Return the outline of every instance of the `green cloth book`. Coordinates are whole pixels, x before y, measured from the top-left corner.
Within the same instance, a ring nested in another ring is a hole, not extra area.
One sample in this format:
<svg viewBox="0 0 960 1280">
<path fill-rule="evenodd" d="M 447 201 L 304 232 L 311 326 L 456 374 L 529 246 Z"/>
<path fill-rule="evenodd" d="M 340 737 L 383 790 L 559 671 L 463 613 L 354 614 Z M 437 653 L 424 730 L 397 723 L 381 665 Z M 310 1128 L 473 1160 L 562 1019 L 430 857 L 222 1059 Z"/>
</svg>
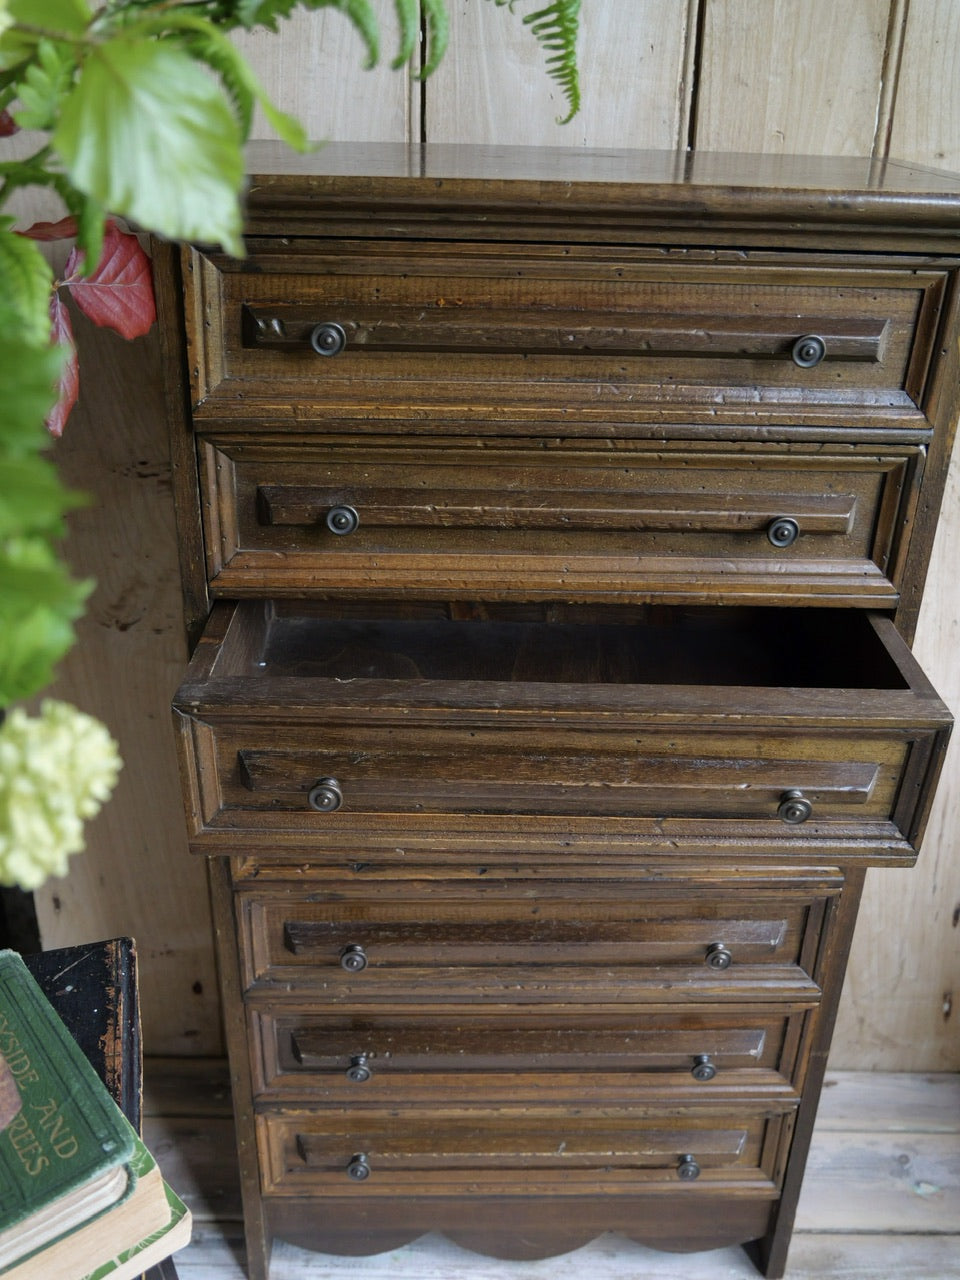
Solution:
<svg viewBox="0 0 960 1280">
<path fill-rule="evenodd" d="M 137 1180 L 130 1163 L 136 1147 L 135 1133 L 16 952 L 0 950 L 0 1057 L 5 1075 L 15 1083 L 19 1098 L 19 1108 L 0 1133 L 0 1274 L 7 1267 L 124 1200 Z"/>
<path fill-rule="evenodd" d="M 98 1280 L 109 1276 L 114 1280 L 126 1280 L 127 1275 L 140 1277 L 142 1271 L 186 1243 L 191 1235 L 191 1219 L 189 1213 L 163 1180 L 154 1157 L 137 1135 L 130 1165 L 136 1180 L 132 1192 L 116 1205 L 7 1269 L 0 1268 L 2 1280 Z"/>
</svg>

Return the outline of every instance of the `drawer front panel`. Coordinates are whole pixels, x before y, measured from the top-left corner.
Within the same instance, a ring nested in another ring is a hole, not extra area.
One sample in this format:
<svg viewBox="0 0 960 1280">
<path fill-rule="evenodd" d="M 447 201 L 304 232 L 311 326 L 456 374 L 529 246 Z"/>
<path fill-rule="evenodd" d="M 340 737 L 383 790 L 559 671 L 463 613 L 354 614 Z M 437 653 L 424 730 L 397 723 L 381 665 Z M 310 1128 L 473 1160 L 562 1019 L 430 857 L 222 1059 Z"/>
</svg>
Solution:
<svg viewBox="0 0 960 1280">
<path fill-rule="evenodd" d="M 789 739 L 780 735 L 675 733 L 591 734 L 568 729 L 551 735 L 521 730 L 422 730 L 304 726 L 294 737 L 279 729 L 268 746 L 258 746 L 253 726 L 222 736 L 217 745 L 223 801 L 218 823 L 243 828 L 265 820 L 265 825 L 322 831 L 346 827 L 362 815 L 557 814 L 656 818 L 660 816 L 767 821 L 778 835 L 792 826 L 781 814 L 785 796 L 799 790 L 810 802 L 817 821 L 885 819 L 891 814 L 907 752 L 902 740 L 816 733 Z M 335 780 L 342 800 L 337 808 L 320 813 L 316 788 L 323 779 Z"/>
<path fill-rule="evenodd" d="M 942 274 L 857 268 L 806 271 L 802 280 L 779 265 L 656 264 L 637 251 L 603 256 L 575 246 L 560 250 L 456 245 L 456 251 L 439 246 L 343 243 L 325 254 L 312 252 L 309 242 L 286 242 L 280 256 L 264 241 L 241 266 L 221 257 L 194 256 L 192 275 L 197 305 L 212 321 L 197 340 L 196 416 L 290 415 L 288 405 L 299 400 L 307 414 L 322 413 L 324 402 L 379 407 L 371 389 L 378 387 L 384 400 L 455 406 L 488 394 L 499 407 L 523 403 L 526 387 L 535 382 L 540 404 L 593 404 L 615 384 L 642 402 L 709 404 L 705 387 L 725 387 L 746 406 L 768 393 L 772 402 L 803 404 L 804 397 L 867 406 L 915 408 L 930 352 L 913 340 L 926 310 L 935 311 L 942 289 Z"/>
<path fill-rule="evenodd" d="M 266 1193 L 291 1195 L 326 1191 L 364 1196 L 408 1192 L 429 1195 L 458 1193 L 539 1194 L 579 1194 L 590 1188 L 602 1193 L 653 1188 L 692 1194 L 734 1182 L 762 1194 L 773 1194 L 774 1151 L 782 1122 L 780 1115 L 751 1113 L 747 1106 L 735 1113 L 645 1113 L 628 1107 L 606 1108 L 599 1116 L 584 1105 L 574 1116 L 540 1107 L 491 1107 L 438 1114 L 408 1115 L 398 1121 L 395 1113 L 368 1109 L 316 1115 L 301 1112 L 258 1116 L 258 1139 Z"/>
<path fill-rule="evenodd" d="M 216 591 L 224 595 L 261 594 L 265 575 L 280 594 L 337 588 L 389 594 L 408 589 L 433 599 L 455 593 L 529 597 L 557 590 L 585 598 L 616 594 L 709 599 L 712 590 L 727 600 L 895 601 L 895 537 L 910 501 L 922 451 L 784 454 L 768 449 L 723 454 L 678 449 L 581 451 L 555 448 L 467 449 L 408 440 L 376 447 L 304 437 L 271 442 L 214 437 L 202 450 L 208 573 Z"/>
<path fill-rule="evenodd" d="M 808 928 L 819 926 L 823 901 L 784 891 L 781 897 L 717 896 L 706 902 L 654 892 L 647 896 L 592 896 L 584 886 L 524 888 L 522 884 L 506 887 L 502 896 L 471 894 L 468 886 L 460 898 L 379 900 L 357 891 L 316 895 L 307 900 L 242 891 L 238 896 L 238 912 L 249 958 L 249 980 L 315 980 L 335 989 L 341 981 L 361 991 L 397 981 L 410 988 L 403 1000 L 415 1000 L 417 992 L 404 975 L 407 970 L 490 969 L 507 980 L 519 968 L 542 968 L 540 1000 L 556 997 L 560 989 L 550 978 L 557 965 L 599 970 L 603 977 L 610 966 L 637 971 L 631 981 L 642 981 L 646 971 L 659 983 L 670 983 L 674 973 L 697 968 L 704 979 L 738 966 L 798 966 Z"/>
<path fill-rule="evenodd" d="M 545 1073 L 571 1091 L 618 1096 L 714 1097 L 719 1093 L 766 1089 L 792 1096 L 789 1084 L 794 1072 L 802 1014 L 787 1015 L 775 1010 L 635 1014 L 599 1017 L 588 1010 L 511 1015 L 476 1012 L 468 1022 L 456 1014 L 416 1009 L 401 1015 L 373 1010 L 357 1015 L 306 1006 L 302 1011 L 274 1013 L 251 1008 L 251 1035 L 255 1060 L 263 1064 L 262 1077 L 257 1083 L 259 1097 L 302 1098 L 348 1104 L 390 1101 L 415 1103 L 470 1097 L 502 1102 L 536 1088 Z"/>
</svg>

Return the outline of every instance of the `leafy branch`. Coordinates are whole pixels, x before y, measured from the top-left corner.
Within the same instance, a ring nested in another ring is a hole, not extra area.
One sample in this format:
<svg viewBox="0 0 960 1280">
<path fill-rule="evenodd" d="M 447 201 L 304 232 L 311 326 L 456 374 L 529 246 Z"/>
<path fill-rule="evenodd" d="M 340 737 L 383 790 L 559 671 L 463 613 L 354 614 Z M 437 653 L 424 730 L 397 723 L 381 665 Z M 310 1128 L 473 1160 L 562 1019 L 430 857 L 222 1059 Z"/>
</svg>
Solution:
<svg viewBox="0 0 960 1280">
<path fill-rule="evenodd" d="M 227 37 L 230 30 L 262 27 L 272 31 L 297 8 L 340 11 L 362 37 L 369 67 L 380 58 L 380 26 L 372 0 L 0 0 L 0 405 L 0 711 L 44 688 L 73 639 L 73 628 L 93 584 L 73 581 L 59 551 L 66 513 L 84 500 L 63 487 L 45 448 L 63 430 L 80 385 L 65 292 L 95 324 L 108 324 L 129 339 L 147 331 L 154 317 L 149 265 L 134 236 L 121 231 L 116 220 L 170 239 L 216 244 L 233 255 L 243 255 L 240 199 L 244 175 L 242 149 L 258 104 L 281 140 L 302 151 L 310 145 L 299 123 L 271 103 L 249 65 Z M 579 107 L 576 42 L 581 0 L 525 0 L 540 6 L 521 19 L 545 51 L 547 72 L 561 85 L 570 119 Z M 391 66 L 413 65 L 425 50 L 418 76 L 428 76 L 446 52 L 449 36 L 447 0 L 390 0 L 398 21 L 399 45 Z M 18 232 L 3 210 L 16 190 L 44 187 L 57 194 L 65 212 L 62 220 Z M 70 235 L 77 241 L 62 278 L 55 281 L 38 243 Z M 40 134 L 35 152 L 23 158 L 3 158 L 3 140 L 22 129 Z M 4 805 L 3 746 L 0 742 L 0 883 L 12 810 Z M 493 0 L 513 13 L 523 0 Z"/>
</svg>

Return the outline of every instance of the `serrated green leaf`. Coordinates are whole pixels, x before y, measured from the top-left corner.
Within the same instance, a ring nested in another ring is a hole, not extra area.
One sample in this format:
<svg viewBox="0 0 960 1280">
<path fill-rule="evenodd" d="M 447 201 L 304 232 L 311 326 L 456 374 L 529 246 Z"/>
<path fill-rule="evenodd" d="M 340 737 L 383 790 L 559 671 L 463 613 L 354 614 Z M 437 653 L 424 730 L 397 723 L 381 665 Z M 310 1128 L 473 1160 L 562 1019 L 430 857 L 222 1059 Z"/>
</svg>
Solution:
<svg viewBox="0 0 960 1280">
<path fill-rule="evenodd" d="M 427 57 L 418 78 L 426 78 L 436 69 L 446 52 L 449 41 L 449 19 L 444 0 L 421 0 L 423 12 L 426 19 L 427 43 Z"/>
<path fill-rule="evenodd" d="M 249 132 L 254 102 L 259 103 L 268 121 L 281 139 L 296 150 L 307 151 L 309 142 L 300 122 L 276 107 L 269 98 L 250 65 L 237 48 L 210 23 L 191 14 L 180 13 L 161 17 L 156 22 L 150 21 L 137 28 L 137 32 L 153 34 L 157 30 L 180 30 L 191 36 L 187 49 L 193 56 L 219 74 L 233 102 L 242 138 L 246 138 Z"/>
<path fill-rule="evenodd" d="M 50 333 L 49 305 L 53 281 L 51 270 L 36 244 L 7 230 L 0 230 L 0 333 L 9 334 L 17 333 L 20 339 L 29 345 L 40 345 L 49 341 Z"/>
<path fill-rule="evenodd" d="M 4 18 L 10 21 L 0 21 L 0 69 L 7 70 L 18 66 L 32 56 L 43 33 L 54 33 L 66 37 L 78 37 L 84 34 L 92 15 L 86 0 L 6 0 Z M 19 29 L 13 24 L 23 24 Z"/>
<path fill-rule="evenodd" d="M 68 569 L 43 538 L 15 538 L 0 543 L 0 706 L 35 694 L 52 680 L 55 666 L 73 644 L 73 623 L 80 615 L 93 583 L 71 581 Z"/>
<path fill-rule="evenodd" d="M 20 106 L 14 113 L 14 119 L 22 129 L 50 130 L 55 126 L 62 101 L 69 90 L 76 66 L 75 58 L 67 55 L 63 48 L 48 40 L 40 40 L 37 46 L 35 60 L 26 68 L 18 90 Z"/>
<path fill-rule="evenodd" d="M 42 425 L 56 398 L 55 386 L 60 371 L 62 353 L 51 345 L 35 346 L 12 334 L 3 334 L 0 329 L 0 406 L 0 456 L 38 451 L 50 443 Z"/>
<path fill-rule="evenodd" d="M 420 0 L 393 0 L 399 28 L 399 46 L 397 54 L 391 64 L 392 69 L 398 69 L 409 62 L 415 54 L 419 35 L 420 13 Z"/>
<path fill-rule="evenodd" d="M 92 17 L 91 9 L 85 0 L 7 0 L 6 9 L 14 21 L 45 30 L 78 36 L 83 34 Z"/>
<path fill-rule="evenodd" d="M 341 12 L 350 20 L 365 44 L 367 53 L 366 68 L 371 69 L 376 66 L 379 60 L 379 26 L 376 14 L 368 0 L 303 0 L 307 8 L 333 8 Z"/>
<path fill-rule="evenodd" d="M 165 43 L 124 35 L 98 45 L 90 52 L 78 82 L 66 100 L 53 140 L 73 185 L 104 208 L 166 237 L 218 244 L 236 257 L 243 254 L 239 200 L 244 171 L 239 125 L 220 89 L 190 55 Z"/>
<path fill-rule="evenodd" d="M 46 458 L 36 455 L 25 455 L 17 457 L 3 457 L 0 467 L 0 539 L 5 539 L 17 534 L 40 534 L 58 539 L 64 532 L 64 514 L 85 504 L 87 500 L 83 495 L 65 489 L 52 463 Z"/>
</svg>

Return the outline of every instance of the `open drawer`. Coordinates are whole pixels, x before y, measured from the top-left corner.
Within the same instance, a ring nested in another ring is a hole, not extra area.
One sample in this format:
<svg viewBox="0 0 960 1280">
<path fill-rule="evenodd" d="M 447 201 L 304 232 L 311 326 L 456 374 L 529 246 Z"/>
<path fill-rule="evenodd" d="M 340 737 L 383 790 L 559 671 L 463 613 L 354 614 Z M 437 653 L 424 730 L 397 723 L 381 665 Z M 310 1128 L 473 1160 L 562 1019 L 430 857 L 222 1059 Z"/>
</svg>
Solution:
<svg viewBox="0 0 960 1280">
<path fill-rule="evenodd" d="M 540 850 L 711 854 L 722 852 L 913 860 L 952 719 L 888 619 L 861 611 L 746 609 L 395 606 L 253 601 L 217 606 L 176 699 L 190 826 L 197 850 L 223 853 L 308 846 L 315 850 L 413 849 L 447 858 L 451 851 L 483 849 L 490 856 Z"/>
</svg>

